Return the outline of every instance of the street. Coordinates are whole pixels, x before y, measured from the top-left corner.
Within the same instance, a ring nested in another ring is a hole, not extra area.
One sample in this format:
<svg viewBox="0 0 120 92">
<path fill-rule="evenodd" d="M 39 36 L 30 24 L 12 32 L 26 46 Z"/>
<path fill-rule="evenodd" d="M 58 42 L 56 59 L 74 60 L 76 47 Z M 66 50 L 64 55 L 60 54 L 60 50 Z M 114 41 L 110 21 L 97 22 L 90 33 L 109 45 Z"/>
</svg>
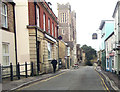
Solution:
<svg viewBox="0 0 120 92">
<path fill-rule="evenodd" d="M 70 69 L 67 71 L 59 75 L 57 75 L 51 78 L 49 78 L 45 80 L 39 81 L 30 85 L 24 87 L 19 89 L 20 90 L 105 90 L 105 87 L 104 87 L 101 79 L 98 73 L 94 70 L 93 66 L 80 66 L 79 69 Z"/>
</svg>

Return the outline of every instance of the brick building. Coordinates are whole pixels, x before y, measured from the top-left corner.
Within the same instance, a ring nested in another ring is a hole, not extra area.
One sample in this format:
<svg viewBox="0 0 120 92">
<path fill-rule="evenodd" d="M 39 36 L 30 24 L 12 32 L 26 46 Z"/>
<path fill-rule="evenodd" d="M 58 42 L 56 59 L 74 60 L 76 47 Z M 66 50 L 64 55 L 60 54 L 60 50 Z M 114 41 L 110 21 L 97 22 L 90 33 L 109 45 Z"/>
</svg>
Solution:
<svg viewBox="0 0 120 92">
<path fill-rule="evenodd" d="M 43 1 L 44 2 L 28 2 L 28 7 L 29 13 L 28 11 L 29 17 L 29 25 L 27 27 L 29 31 L 29 38 L 30 54 L 30 61 L 37 62 L 38 65 L 39 63 L 39 67 L 37 67 L 37 70 L 41 72 L 50 72 L 52 71 L 51 60 L 55 59 L 58 60 L 58 44 L 57 39 L 58 35 L 57 26 L 58 25 L 57 18 L 50 7 L 49 6 L 47 2 Z"/>
<path fill-rule="evenodd" d="M 14 3 L 7 2 L 4 0 L 5 1 L 1 1 L 0 5 L 1 7 L 0 14 L 1 12 L 0 19 L 0 55 L 1 53 L 0 57 L 0 61 L 3 61 L 1 62 L 0 63 L 2 63 L 3 66 L 7 66 L 11 64 L 10 63 L 16 64 L 15 51 L 15 35 L 14 31 L 15 33 L 14 26 L 14 14 L 13 10 L 14 6 Z"/>
<path fill-rule="evenodd" d="M 0 65 L 2 65 L 4 67 L 11 65 L 9 64 L 11 63 L 15 65 L 16 65 L 16 56 L 15 52 L 16 54 L 16 50 L 15 47 L 16 49 L 15 42 L 15 24 L 14 20 L 15 22 L 14 13 L 14 7 L 15 3 L 11 2 L 6 2 L 6 0 L 2 1 L 4 0 L 0 1 L 0 5 L 1 9 L 0 10 Z M 2 73 L 3 75 L 7 73 L 6 71 L 9 71 L 9 69 L 6 69 L 2 70 Z M 17 68 L 13 67 L 13 71 L 16 71 L 16 69 Z"/>
</svg>

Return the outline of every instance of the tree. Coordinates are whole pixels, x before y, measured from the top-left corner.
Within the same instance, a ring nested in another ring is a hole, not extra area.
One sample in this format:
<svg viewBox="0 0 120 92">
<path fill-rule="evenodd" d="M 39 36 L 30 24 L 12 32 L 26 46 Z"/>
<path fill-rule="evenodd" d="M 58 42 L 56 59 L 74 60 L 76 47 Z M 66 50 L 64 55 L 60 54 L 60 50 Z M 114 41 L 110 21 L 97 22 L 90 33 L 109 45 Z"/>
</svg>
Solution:
<svg viewBox="0 0 120 92">
<path fill-rule="evenodd" d="M 91 47 L 91 46 L 84 45 L 80 48 L 82 48 L 86 55 L 86 60 L 87 60 L 86 64 L 90 64 L 90 61 L 95 58 L 97 57 L 97 55 L 96 50 Z"/>
</svg>

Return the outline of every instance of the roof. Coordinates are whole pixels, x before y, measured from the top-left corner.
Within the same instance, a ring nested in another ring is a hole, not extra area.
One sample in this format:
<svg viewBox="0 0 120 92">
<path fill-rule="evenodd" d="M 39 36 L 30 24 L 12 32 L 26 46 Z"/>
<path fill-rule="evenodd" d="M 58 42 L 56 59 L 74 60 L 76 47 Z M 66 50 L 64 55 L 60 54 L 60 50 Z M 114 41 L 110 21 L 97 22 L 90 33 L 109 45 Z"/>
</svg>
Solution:
<svg viewBox="0 0 120 92">
<path fill-rule="evenodd" d="M 112 20 L 102 20 L 100 24 L 99 29 L 102 30 L 106 21 L 114 21 Z"/>
<path fill-rule="evenodd" d="M 114 18 L 115 16 L 116 11 L 117 11 L 119 3 L 120 3 L 120 1 L 118 1 L 115 7 L 112 17 Z"/>
</svg>

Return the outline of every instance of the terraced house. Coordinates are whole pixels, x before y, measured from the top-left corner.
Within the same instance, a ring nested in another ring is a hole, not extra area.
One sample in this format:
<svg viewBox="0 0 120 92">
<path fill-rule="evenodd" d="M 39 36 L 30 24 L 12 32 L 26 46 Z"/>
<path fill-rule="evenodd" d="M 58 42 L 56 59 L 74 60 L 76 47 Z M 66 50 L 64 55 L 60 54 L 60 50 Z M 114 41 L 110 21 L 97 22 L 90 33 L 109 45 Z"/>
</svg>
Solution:
<svg viewBox="0 0 120 92">
<path fill-rule="evenodd" d="M 11 63 L 16 64 L 15 48 L 15 27 L 14 18 L 15 20 L 14 15 L 14 5 L 16 5 L 12 2 L 7 2 L 4 0 L 4 1 L 2 0 L 0 4 L 1 7 L 0 12 L 1 13 L 0 16 L 0 55 L 1 53 L 0 58 L 0 62 L 2 65 L 3 66 L 9 66 L 10 64 Z"/>
</svg>

